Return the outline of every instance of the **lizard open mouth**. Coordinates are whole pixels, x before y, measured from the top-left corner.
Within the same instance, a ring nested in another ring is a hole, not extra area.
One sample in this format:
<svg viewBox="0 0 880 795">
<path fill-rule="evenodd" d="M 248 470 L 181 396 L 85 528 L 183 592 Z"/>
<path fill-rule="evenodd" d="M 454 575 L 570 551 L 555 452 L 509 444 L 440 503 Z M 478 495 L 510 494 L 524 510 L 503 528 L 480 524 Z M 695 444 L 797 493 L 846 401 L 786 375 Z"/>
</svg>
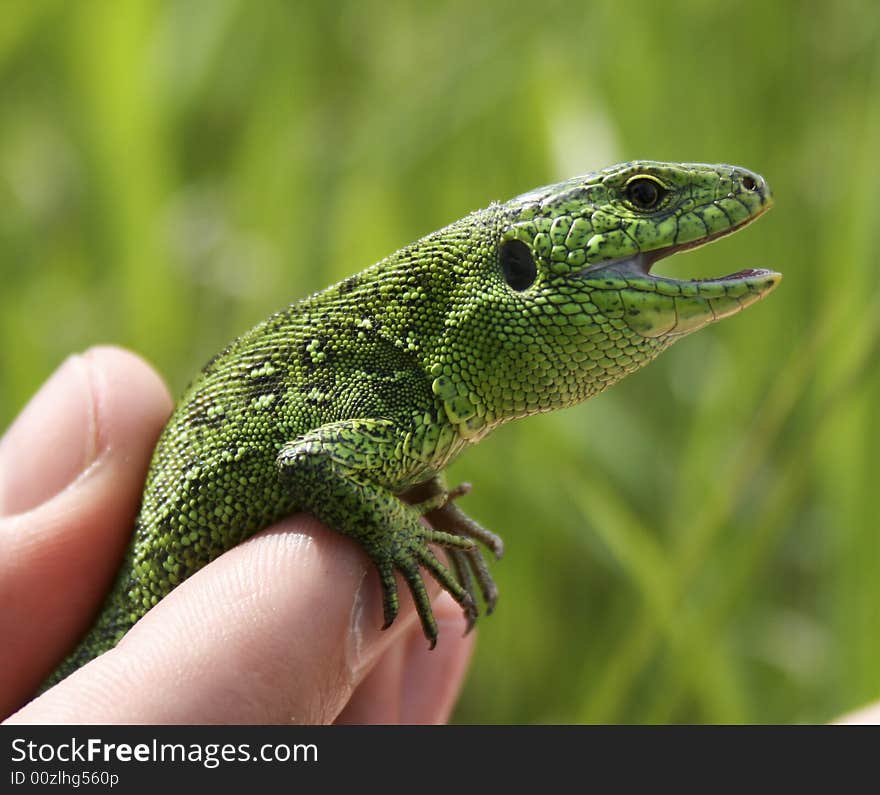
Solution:
<svg viewBox="0 0 880 795">
<path fill-rule="evenodd" d="M 770 269 L 748 268 L 725 276 L 687 280 L 676 279 L 652 273 L 652 268 L 659 260 L 706 244 L 736 231 L 764 213 L 768 206 L 727 228 L 695 240 L 661 247 L 587 268 L 578 275 L 592 283 L 599 290 L 612 290 L 618 292 L 623 303 L 626 322 L 633 330 L 646 337 L 674 336 L 690 333 L 710 323 L 736 313 L 763 298 L 779 284 L 783 275 Z"/>
<path fill-rule="evenodd" d="M 702 295 L 707 298 L 716 298 L 731 294 L 731 290 L 738 296 L 745 295 L 747 291 L 756 293 L 756 298 L 760 298 L 775 287 L 782 278 L 781 274 L 770 269 L 748 268 L 723 276 L 686 280 L 673 278 L 652 273 L 653 266 L 659 261 L 673 255 L 701 247 L 740 230 L 770 209 L 771 203 L 769 198 L 762 208 L 735 224 L 706 236 L 687 242 L 660 247 L 616 260 L 596 264 L 583 270 L 579 275 L 592 280 L 607 275 L 623 278 L 631 289 L 667 294 Z"/>
<path fill-rule="evenodd" d="M 731 287 L 738 285 L 765 292 L 777 285 L 782 275 L 778 272 L 769 269 L 757 268 L 748 268 L 723 276 L 692 279 L 677 279 L 652 273 L 653 264 L 661 259 L 683 250 L 685 248 L 671 248 L 653 252 L 652 256 L 641 254 L 609 264 L 597 271 L 616 275 L 625 279 L 631 288 L 649 291 L 664 292 L 671 290 L 671 294 L 676 294 L 680 291 L 688 295 L 687 285 L 696 285 L 697 292 L 708 297 L 715 297 L 726 294 Z M 598 275 L 595 270 L 590 277 L 594 278 Z"/>
</svg>

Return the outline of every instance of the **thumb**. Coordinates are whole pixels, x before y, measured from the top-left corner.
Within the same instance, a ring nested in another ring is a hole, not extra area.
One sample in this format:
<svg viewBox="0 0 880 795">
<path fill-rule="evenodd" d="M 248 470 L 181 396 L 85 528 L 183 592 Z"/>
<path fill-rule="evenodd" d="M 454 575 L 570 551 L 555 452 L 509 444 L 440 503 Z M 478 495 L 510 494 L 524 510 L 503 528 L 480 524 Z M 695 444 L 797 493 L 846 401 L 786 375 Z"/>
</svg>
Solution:
<svg viewBox="0 0 880 795">
<path fill-rule="evenodd" d="M 32 399 L 0 441 L 0 610 L 0 635 L 4 640 L 4 652 L 0 660 L 0 714 L 6 714 L 25 700 L 82 634 L 105 594 L 130 535 L 152 449 L 172 406 L 167 390 L 155 372 L 139 357 L 118 348 L 100 347 L 69 358 Z"/>
</svg>

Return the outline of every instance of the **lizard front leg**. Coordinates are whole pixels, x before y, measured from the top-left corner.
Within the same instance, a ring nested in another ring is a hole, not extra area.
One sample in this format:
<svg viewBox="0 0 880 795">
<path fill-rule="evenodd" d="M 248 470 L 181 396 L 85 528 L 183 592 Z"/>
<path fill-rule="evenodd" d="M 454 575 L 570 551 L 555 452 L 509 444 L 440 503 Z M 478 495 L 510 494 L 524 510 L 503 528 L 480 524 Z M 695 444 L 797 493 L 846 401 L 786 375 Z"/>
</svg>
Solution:
<svg viewBox="0 0 880 795">
<path fill-rule="evenodd" d="M 420 521 L 423 511 L 416 505 L 408 505 L 382 484 L 384 467 L 396 459 L 400 439 L 393 423 L 386 420 L 358 419 L 327 424 L 294 439 L 282 448 L 276 460 L 281 475 L 297 504 L 325 523 L 359 542 L 377 568 L 383 593 L 384 629 L 391 625 L 398 612 L 399 602 L 394 571 L 399 570 L 410 588 L 425 634 L 433 649 L 437 636 L 437 628 L 420 570 L 426 568 L 461 606 L 470 626 L 477 615 L 472 587 L 466 587 L 433 553 L 428 544 L 435 544 L 452 551 L 468 554 L 475 550 L 475 541 L 464 534 L 427 526 Z"/>
</svg>

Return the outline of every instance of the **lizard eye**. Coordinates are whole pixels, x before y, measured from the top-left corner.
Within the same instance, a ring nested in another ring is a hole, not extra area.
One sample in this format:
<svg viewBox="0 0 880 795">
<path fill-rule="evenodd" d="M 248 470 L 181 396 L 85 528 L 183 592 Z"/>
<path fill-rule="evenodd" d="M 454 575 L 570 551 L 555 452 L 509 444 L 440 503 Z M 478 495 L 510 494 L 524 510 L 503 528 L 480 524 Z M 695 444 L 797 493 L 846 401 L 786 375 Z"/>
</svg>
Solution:
<svg viewBox="0 0 880 795">
<path fill-rule="evenodd" d="M 509 240 L 502 243 L 499 254 L 500 264 L 506 282 L 514 291 L 523 291 L 533 284 L 537 275 L 537 267 L 529 246 L 519 240 Z"/>
<path fill-rule="evenodd" d="M 667 192 L 661 185 L 651 178 L 640 177 L 632 180 L 626 185 L 625 194 L 630 203 L 640 210 L 650 210 L 656 207 L 660 202 Z"/>
</svg>

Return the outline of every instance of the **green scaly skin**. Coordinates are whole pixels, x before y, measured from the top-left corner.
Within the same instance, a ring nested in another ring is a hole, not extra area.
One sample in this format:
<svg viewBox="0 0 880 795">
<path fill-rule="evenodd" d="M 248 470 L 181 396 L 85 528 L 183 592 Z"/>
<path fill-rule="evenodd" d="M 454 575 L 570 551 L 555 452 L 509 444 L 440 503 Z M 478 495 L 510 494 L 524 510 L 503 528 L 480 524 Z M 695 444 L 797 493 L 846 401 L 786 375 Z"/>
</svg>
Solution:
<svg viewBox="0 0 880 795">
<path fill-rule="evenodd" d="M 377 568 L 383 593 L 386 628 L 399 612 L 394 570 L 400 571 L 410 589 L 431 646 L 438 634 L 420 571 L 426 568 L 458 602 L 472 624 L 479 594 L 490 612 L 498 595 L 476 541 L 501 556 L 501 540 L 469 518 L 453 503 L 468 487 L 447 490 L 442 470 L 464 450 L 507 421 L 572 405 L 593 396 L 649 362 L 678 339 L 761 299 L 779 283 L 780 274 L 759 269 L 705 281 L 678 281 L 649 274 L 655 260 L 734 231 L 770 208 L 770 193 L 762 177 L 736 167 L 634 162 L 539 189 L 471 214 L 405 248 L 360 273 L 284 309 L 246 333 L 210 361 L 183 396 L 155 450 L 131 544 L 115 584 L 90 632 L 45 684 L 52 684 L 115 644 L 157 602 L 198 569 L 254 533 L 294 511 L 306 511 L 360 543 Z M 435 556 L 429 544 L 445 548 L 448 566 Z"/>
</svg>

